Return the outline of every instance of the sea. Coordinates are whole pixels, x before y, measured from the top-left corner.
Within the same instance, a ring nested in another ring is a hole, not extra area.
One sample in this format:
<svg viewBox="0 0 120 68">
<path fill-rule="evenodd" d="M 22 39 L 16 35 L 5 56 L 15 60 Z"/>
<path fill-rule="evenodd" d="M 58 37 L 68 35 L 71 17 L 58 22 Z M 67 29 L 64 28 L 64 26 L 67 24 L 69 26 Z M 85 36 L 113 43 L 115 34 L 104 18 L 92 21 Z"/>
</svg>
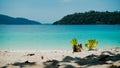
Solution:
<svg viewBox="0 0 120 68">
<path fill-rule="evenodd" d="M 83 48 L 86 49 L 85 46 L 85 44 L 88 40 L 95 39 L 98 41 L 98 44 L 96 48 L 116 47 L 120 47 L 120 25 L 0 25 L 0 50 L 71 50 L 72 48 L 72 44 L 69 42 L 74 38 L 76 38 L 78 43 L 78 44 L 82 44 Z"/>
</svg>

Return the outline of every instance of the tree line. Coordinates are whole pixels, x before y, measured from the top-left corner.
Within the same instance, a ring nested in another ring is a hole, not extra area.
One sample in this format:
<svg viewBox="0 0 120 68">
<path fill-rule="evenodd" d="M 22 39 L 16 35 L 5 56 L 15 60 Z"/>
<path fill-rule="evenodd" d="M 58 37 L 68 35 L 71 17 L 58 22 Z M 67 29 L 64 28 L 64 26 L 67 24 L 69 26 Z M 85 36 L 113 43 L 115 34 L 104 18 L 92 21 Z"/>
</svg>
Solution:
<svg viewBox="0 0 120 68">
<path fill-rule="evenodd" d="M 102 12 L 96 11 L 91 11 L 87 12 L 81 13 L 76 13 L 65 16 L 60 20 L 57 21 L 52 24 L 56 24 L 71 25 L 78 24 L 82 25 L 87 24 L 120 24 L 120 11 L 109 12 L 109 11 Z"/>
</svg>

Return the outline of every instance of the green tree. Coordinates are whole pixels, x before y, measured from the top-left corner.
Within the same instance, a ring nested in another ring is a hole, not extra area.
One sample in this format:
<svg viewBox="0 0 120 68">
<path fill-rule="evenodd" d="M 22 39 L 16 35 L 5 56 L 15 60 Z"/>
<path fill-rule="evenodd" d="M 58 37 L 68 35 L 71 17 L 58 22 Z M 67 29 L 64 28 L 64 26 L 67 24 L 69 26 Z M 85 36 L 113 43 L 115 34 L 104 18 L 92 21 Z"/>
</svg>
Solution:
<svg viewBox="0 0 120 68">
<path fill-rule="evenodd" d="M 77 52 L 77 39 L 75 38 L 70 41 L 73 46 L 72 45 L 73 51 L 73 52 Z"/>
<path fill-rule="evenodd" d="M 98 42 L 97 40 L 88 40 L 86 44 L 85 43 L 85 47 L 89 49 L 89 50 L 93 50 L 93 48 L 95 48 L 97 46 Z"/>
<path fill-rule="evenodd" d="M 84 24 L 82 25 L 87 24 L 120 24 L 120 11 L 108 12 L 110 11 L 101 12 L 92 10 L 92 11 L 81 13 L 76 13 L 65 16 L 60 20 L 53 23 L 54 24 L 63 24 L 68 25 L 75 24 L 73 25 L 81 24 L 79 25 Z"/>
</svg>

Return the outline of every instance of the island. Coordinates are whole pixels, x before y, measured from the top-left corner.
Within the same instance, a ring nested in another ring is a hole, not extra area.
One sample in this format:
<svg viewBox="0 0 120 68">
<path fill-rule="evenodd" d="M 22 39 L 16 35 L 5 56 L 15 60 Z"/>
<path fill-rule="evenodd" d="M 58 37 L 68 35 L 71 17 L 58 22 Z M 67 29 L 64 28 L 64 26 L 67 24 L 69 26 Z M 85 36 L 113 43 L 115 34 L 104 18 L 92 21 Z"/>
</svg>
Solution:
<svg viewBox="0 0 120 68">
<path fill-rule="evenodd" d="M 40 25 L 42 23 L 35 21 L 24 18 L 17 18 L 11 17 L 6 15 L 0 14 L 0 25 Z"/>
<path fill-rule="evenodd" d="M 109 24 L 113 25 L 116 24 L 120 24 L 120 11 L 108 12 L 110 11 L 101 12 L 92 10 L 92 11 L 82 13 L 78 13 L 70 14 L 65 16 L 61 19 L 53 23 L 55 25 L 59 25 L 57 24 L 62 25 L 91 25 L 96 24 L 94 25 L 99 24 Z"/>
</svg>

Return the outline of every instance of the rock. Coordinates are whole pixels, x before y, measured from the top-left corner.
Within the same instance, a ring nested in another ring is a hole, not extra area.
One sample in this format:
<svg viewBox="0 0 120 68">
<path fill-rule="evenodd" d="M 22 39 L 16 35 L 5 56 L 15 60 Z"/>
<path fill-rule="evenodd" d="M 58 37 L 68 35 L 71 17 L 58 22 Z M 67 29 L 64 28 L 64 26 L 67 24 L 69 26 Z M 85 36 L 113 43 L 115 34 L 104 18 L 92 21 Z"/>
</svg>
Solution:
<svg viewBox="0 0 120 68">
<path fill-rule="evenodd" d="M 27 56 L 32 56 L 36 54 L 33 53 L 31 54 L 27 54 Z"/>
<path fill-rule="evenodd" d="M 41 56 L 42 61 L 44 58 L 44 56 Z"/>
</svg>

